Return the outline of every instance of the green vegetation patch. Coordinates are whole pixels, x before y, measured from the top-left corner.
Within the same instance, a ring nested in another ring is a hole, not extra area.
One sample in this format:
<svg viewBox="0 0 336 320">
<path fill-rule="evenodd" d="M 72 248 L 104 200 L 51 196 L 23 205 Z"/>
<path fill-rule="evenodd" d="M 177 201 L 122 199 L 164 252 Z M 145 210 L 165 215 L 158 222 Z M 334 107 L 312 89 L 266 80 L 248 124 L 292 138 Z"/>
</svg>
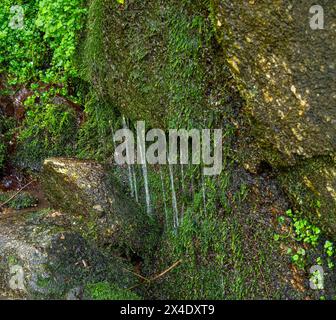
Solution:
<svg viewBox="0 0 336 320">
<path fill-rule="evenodd" d="M 129 290 L 119 288 L 119 287 L 113 284 L 105 282 L 97 282 L 99 283 L 88 284 L 86 285 L 85 290 L 85 295 L 86 295 L 88 299 L 97 300 L 141 300 L 141 298 L 136 294 Z"/>
<path fill-rule="evenodd" d="M 6 203 L 6 206 L 16 210 L 19 210 L 28 208 L 36 206 L 38 202 L 38 199 L 34 197 L 34 196 L 27 192 L 22 192 L 18 194 L 14 197 L 15 193 L 17 192 L 1 192 L 0 195 L 0 204 L 5 203 Z M 8 202 L 6 201 L 11 200 Z"/>
</svg>

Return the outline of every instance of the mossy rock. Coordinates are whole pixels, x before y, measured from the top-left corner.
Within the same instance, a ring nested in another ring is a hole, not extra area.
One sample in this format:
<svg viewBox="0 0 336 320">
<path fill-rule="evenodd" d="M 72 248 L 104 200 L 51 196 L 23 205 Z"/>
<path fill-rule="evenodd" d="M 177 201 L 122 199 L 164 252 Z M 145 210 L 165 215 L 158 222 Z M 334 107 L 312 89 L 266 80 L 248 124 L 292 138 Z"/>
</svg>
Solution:
<svg viewBox="0 0 336 320">
<path fill-rule="evenodd" d="M 280 178 L 282 185 L 291 199 L 295 207 L 302 212 L 314 223 L 335 239 L 336 235 L 336 161 L 329 157 L 322 157 L 305 161 L 300 164 L 281 173 Z"/>
<path fill-rule="evenodd" d="M 97 162 L 84 160 L 61 158 L 51 158 L 44 161 L 42 183 L 46 196 L 53 207 L 61 210 L 72 216 L 76 221 L 83 235 L 89 239 L 95 239 L 100 245 L 109 246 L 122 254 L 146 257 L 150 255 L 157 242 L 158 228 L 153 217 L 146 214 L 144 209 L 125 193 L 124 189 L 113 175 L 112 168 L 105 168 Z"/>
<path fill-rule="evenodd" d="M 226 56 L 226 62 L 230 67 L 241 93 L 246 100 L 245 113 L 249 116 L 253 136 L 255 137 L 258 150 L 252 160 L 250 148 L 247 144 L 246 161 L 266 160 L 274 166 L 286 166 L 304 158 L 335 154 L 336 128 L 335 122 L 336 116 L 335 106 L 336 102 L 335 71 L 335 62 L 332 54 L 336 49 L 336 38 L 332 23 L 336 20 L 336 8 L 331 1 L 319 1 L 324 9 L 324 30 L 311 30 L 309 20 L 312 15 L 309 10 L 313 4 L 311 0 L 297 1 L 244 1 L 212 0 L 213 18 L 218 40 L 222 46 Z"/>
<path fill-rule="evenodd" d="M 91 82 L 96 92 L 124 115 L 132 120 L 145 120 L 148 126 L 171 127 L 182 127 L 206 125 L 214 119 L 219 120 L 224 111 L 229 109 L 229 105 L 233 102 L 229 78 L 229 71 L 224 62 L 223 52 L 218 47 L 213 30 L 209 7 L 206 2 L 165 0 L 161 1 L 126 1 L 124 5 L 115 1 L 91 0 L 86 31 L 79 49 L 79 66 L 85 79 Z"/>
<path fill-rule="evenodd" d="M 105 254 L 94 245 L 72 230 L 72 224 L 66 216 L 54 210 L 47 209 L 40 212 L 2 217 L 0 223 L 0 296 L 17 299 L 78 299 L 83 298 L 84 290 L 87 284 L 108 281 L 121 290 L 130 287 L 136 283 L 136 278 L 129 272 L 132 268 L 125 260 Z"/>
</svg>

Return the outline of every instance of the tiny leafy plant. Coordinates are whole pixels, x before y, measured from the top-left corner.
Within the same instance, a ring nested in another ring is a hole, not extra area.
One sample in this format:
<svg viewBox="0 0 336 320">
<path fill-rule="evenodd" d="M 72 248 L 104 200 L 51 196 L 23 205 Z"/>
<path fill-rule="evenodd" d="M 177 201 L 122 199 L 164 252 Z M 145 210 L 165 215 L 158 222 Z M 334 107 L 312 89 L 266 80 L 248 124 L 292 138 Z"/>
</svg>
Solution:
<svg viewBox="0 0 336 320">
<path fill-rule="evenodd" d="M 328 257 L 332 257 L 334 254 L 334 250 L 333 243 L 327 240 L 324 245 L 324 248 Z"/>
<path fill-rule="evenodd" d="M 290 209 L 286 211 L 286 215 L 291 218 L 295 233 L 295 240 L 302 243 L 310 245 L 315 248 L 321 245 L 321 230 L 317 227 L 310 223 L 307 219 L 303 218 L 301 213 L 294 212 Z M 307 254 L 306 250 L 302 248 L 293 253 L 293 251 L 290 247 L 286 253 L 292 255 L 291 259 L 294 264 L 303 269 L 305 266 L 305 262 Z M 323 246 L 324 251 L 326 258 L 326 263 L 329 269 L 334 269 L 334 263 L 332 259 L 334 257 L 335 251 L 332 241 L 326 240 Z M 316 264 L 322 266 L 324 260 L 322 256 L 316 257 Z M 281 236 L 277 235 L 273 235 L 275 240 L 279 240 Z"/>
<path fill-rule="evenodd" d="M 292 257 L 292 262 L 300 268 L 303 269 L 305 265 L 305 262 L 306 250 L 302 248 L 299 248 L 296 252 Z"/>
<path fill-rule="evenodd" d="M 285 213 L 293 220 L 293 224 L 296 236 L 296 240 L 298 241 L 302 241 L 305 243 L 313 245 L 311 246 L 315 246 L 319 243 L 318 242 L 320 236 L 321 230 L 317 227 L 309 223 L 308 219 L 301 218 L 301 213 L 295 214 L 293 214 L 292 210 L 289 210 Z"/>
</svg>

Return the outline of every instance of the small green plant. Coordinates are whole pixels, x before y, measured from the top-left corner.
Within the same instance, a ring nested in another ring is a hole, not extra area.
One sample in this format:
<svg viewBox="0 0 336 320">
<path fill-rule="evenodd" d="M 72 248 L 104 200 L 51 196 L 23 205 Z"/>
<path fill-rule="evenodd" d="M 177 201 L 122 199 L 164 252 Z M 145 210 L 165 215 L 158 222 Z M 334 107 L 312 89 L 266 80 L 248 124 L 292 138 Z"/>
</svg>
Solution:
<svg viewBox="0 0 336 320">
<path fill-rule="evenodd" d="M 301 218 L 301 213 L 294 214 L 292 211 L 293 210 L 289 210 L 285 213 L 293 220 L 294 224 L 293 224 L 296 236 L 296 240 L 298 241 L 302 241 L 305 243 L 310 244 L 315 247 L 318 243 L 319 238 L 321 231 L 319 228 L 309 223 L 308 219 Z"/>
<path fill-rule="evenodd" d="M 286 215 L 291 218 L 294 227 L 295 233 L 295 240 L 311 245 L 316 248 L 319 243 L 321 231 L 319 228 L 311 224 L 305 219 L 301 217 L 303 215 L 300 213 L 295 213 L 290 209 L 286 211 Z M 326 262 L 329 269 L 334 269 L 334 262 L 331 260 L 335 253 L 333 243 L 328 240 L 324 244 L 324 250 L 327 257 Z M 292 262 L 300 268 L 304 268 L 305 264 L 306 251 L 301 248 L 292 256 Z M 322 257 L 316 257 L 316 263 L 321 266 L 323 265 L 323 261 Z M 280 236 L 275 235 L 274 238 L 275 240 L 279 240 Z M 292 254 L 292 249 L 288 249 L 287 254 Z"/>
<path fill-rule="evenodd" d="M 322 259 L 323 258 L 319 257 L 316 259 L 316 263 L 321 266 L 323 263 Z"/>
<path fill-rule="evenodd" d="M 292 257 L 292 262 L 300 268 L 303 269 L 305 265 L 305 259 L 306 253 L 305 249 L 301 248 L 300 247 Z"/>
<path fill-rule="evenodd" d="M 324 245 L 324 248 L 328 257 L 332 257 L 334 254 L 334 250 L 333 243 L 327 240 Z"/>
</svg>

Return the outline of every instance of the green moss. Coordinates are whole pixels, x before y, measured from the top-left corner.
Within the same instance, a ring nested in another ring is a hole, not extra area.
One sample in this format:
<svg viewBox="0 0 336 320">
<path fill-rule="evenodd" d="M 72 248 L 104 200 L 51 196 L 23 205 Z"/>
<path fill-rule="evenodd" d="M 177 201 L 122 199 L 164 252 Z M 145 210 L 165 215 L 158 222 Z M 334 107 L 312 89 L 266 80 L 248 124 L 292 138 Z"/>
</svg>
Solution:
<svg viewBox="0 0 336 320">
<path fill-rule="evenodd" d="M 140 297 L 136 294 L 131 291 L 125 290 L 127 289 L 122 289 L 117 286 L 116 285 L 105 282 L 98 282 L 100 283 L 88 284 L 86 285 L 85 289 L 85 293 L 89 299 L 98 300 L 140 300 Z"/>
<path fill-rule="evenodd" d="M 77 115 L 73 109 L 68 106 L 51 104 L 48 96 L 42 104 L 36 104 L 33 96 L 27 103 L 27 114 L 18 137 L 17 153 L 16 151 L 15 161 L 19 166 L 34 169 L 39 169 L 44 159 L 51 156 L 71 156 L 75 154 L 77 141 L 78 123 Z"/>
<path fill-rule="evenodd" d="M 114 128 L 118 127 L 119 122 L 114 109 L 98 94 L 92 92 L 87 95 L 84 112 L 86 120 L 84 124 L 80 128 L 78 134 L 78 147 L 76 152 L 79 158 L 92 159 L 103 161 L 113 156 L 114 148 L 113 138 Z"/>
<path fill-rule="evenodd" d="M 234 174 L 233 164 L 226 158 L 230 152 L 228 147 L 224 156 L 228 164 L 219 177 L 202 177 L 200 166 L 184 166 L 182 175 L 181 166 L 174 166 L 173 172 L 179 218 L 179 226 L 174 228 L 174 212 L 172 202 L 171 182 L 169 176 L 168 168 L 160 167 L 161 175 L 156 167 L 149 167 L 151 192 L 153 204 L 158 215 L 164 226 L 164 231 L 154 263 L 156 273 L 160 273 L 178 261 L 182 262 L 161 278 L 143 288 L 144 295 L 149 298 L 166 299 L 226 299 L 279 298 L 285 296 L 277 290 L 280 286 L 284 290 L 286 285 L 281 279 L 281 272 L 287 272 L 288 266 L 288 258 L 281 256 L 278 245 L 273 239 L 273 233 L 271 228 L 267 227 L 269 217 L 259 214 L 258 203 L 264 203 L 264 194 L 255 195 L 251 193 L 245 181 Z M 139 190 L 143 190 L 141 178 L 139 182 Z M 292 296 L 296 296 L 295 291 L 290 291 Z M 148 266 L 149 277 L 151 267 Z M 164 177 L 162 182 L 160 176 Z"/>
<path fill-rule="evenodd" d="M 100 98 L 108 102 L 111 108 L 115 108 L 132 120 L 145 120 L 149 126 L 172 127 L 183 127 L 208 125 L 215 118 L 220 117 L 228 91 L 226 85 L 228 69 L 220 63 L 223 59 L 223 54 L 216 49 L 216 43 L 206 1 L 198 4 L 191 1 L 165 1 L 164 3 L 148 1 L 141 1 L 122 6 L 115 1 L 93 0 L 90 4 L 87 32 L 81 47 L 84 52 L 81 57 L 84 78 L 91 82 Z"/>
</svg>

